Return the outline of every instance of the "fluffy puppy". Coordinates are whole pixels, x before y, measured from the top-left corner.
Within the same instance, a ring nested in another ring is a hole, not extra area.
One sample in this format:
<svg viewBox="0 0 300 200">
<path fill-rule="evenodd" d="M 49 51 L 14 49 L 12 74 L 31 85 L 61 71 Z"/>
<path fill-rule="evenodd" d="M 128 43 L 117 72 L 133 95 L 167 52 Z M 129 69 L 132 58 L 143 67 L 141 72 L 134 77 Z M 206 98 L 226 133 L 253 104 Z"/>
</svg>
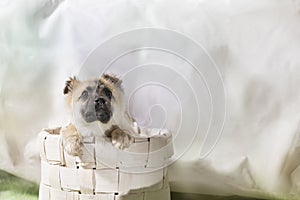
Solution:
<svg viewBox="0 0 300 200">
<path fill-rule="evenodd" d="M 82 144 L 82 139 L 85 137 L 100 135 L 110 138 L 112 143 L 118 148 L 123 149 L 128 147 L 132 144 L 134 136 L 138 136 L 140 131 L 134 119 L 128 114 L 126 105 L 123 99 L 124 98 L 124 94 L 121 80 L 115 76 L 110 74 L 104 74 L 99 79 L 95 79 L 84 81 L 80 81 L 75 77 L 71 78 L 67 81 L 64 89 L 64 93 L 67 97 L 67 102 L 72 113 L 72 117 L 71 123 L 61 129 L 61 133 L 63 142 L 66 152 L 73 156 L 77 156 L 81 154 Z"/>
</svg>

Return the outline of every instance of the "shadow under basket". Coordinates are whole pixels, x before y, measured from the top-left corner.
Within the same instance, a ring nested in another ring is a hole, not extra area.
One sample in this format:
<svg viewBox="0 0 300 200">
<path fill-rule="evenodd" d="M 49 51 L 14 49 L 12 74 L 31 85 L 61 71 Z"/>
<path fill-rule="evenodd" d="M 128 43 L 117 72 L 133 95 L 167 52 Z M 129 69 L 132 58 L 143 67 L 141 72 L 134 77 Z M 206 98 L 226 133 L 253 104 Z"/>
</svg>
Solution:
<svg viewBox="0 0 300 200">
<path fill-rule="evenodd" d="M 170 192 L 166 166 L 173 154 L 172 134 L 164 130 L 158 130 L 149 137 L 143 137 L 135 138 L 133 144 L 128 148 L 124 150 L 120 150 L 113 146 L 107 137 L 99 136 L 85 138 L 83 142 L 83 152 L 81 156 L 77 157 L 71 156 L 65 152 L 60 135 L 56 134 L 51 134 L 46 131 L 40 131 L 41 155 L 41 180 L 39 194 L 39 200 L 139 200 L 170 200 Z"/>
</svg>

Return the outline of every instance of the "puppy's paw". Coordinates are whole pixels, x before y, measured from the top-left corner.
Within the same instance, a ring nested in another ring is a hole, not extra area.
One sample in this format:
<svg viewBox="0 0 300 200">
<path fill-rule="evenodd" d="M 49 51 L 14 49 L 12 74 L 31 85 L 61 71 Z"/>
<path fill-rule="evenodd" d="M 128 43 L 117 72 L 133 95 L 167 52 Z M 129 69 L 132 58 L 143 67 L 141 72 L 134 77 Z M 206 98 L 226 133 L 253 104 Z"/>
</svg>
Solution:
<svg viewBox="0 0 300 200">
<path fill-rule="evenodd" d="M 82 148 L 83 144 L 81 138 L 76 129 L 74 125 L 70 123 L 71 124 L 69 124 L 61 129 L 61 136 L 62 138 L 65 151 L 70 155 L 74 156 L 78 156 L 82 154 Z"/>
<path fill-rule="evenodd" d="M 129 147 L 133 142 L 134 141 L 133 137 L 132 137 L 124 132 L 120 129 L 118 129 L 114 130 L 111 134 L 112 144 L 116 147 L 122 150 Z"/>
<path fill-rule="evenodd" d="M 70 155 L 74 156 L 78 156 L 82 155 L 82 151 L 83 145 L 81 139 L 78 135 L 72 135 L 68 137 L 67 137 L 64 142 L 64 147 L 66 152 Z"/>
</svg>

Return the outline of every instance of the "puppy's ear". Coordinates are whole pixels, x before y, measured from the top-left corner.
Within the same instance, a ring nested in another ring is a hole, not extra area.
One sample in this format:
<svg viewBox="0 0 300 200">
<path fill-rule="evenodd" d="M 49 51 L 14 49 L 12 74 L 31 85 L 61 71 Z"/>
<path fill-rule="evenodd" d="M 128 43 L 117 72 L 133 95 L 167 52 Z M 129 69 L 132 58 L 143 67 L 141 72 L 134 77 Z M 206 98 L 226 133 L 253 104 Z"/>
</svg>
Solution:
<svg viewBox="0 0 300 200">
<path fill-rule="evenodd" d="M 78 83 L 78 79 L 74 76 L 72 77 L 70 77 L 69 80 L 66 81 L 64 90 L 63 91 L 64 94 L 68 94 L 73 92 L 73 88 L 74 89 L 76 84 Z"/>
<path fill-rule="evenodd" d="M 112 74 L 103 74 L 103 75 L 102 77 L 106 80 L 110 82 L 114 85 L 116 86 L 120 86 L 122 84 L 122 80 L 119 79 L 116 75 Z"/>
</svg>

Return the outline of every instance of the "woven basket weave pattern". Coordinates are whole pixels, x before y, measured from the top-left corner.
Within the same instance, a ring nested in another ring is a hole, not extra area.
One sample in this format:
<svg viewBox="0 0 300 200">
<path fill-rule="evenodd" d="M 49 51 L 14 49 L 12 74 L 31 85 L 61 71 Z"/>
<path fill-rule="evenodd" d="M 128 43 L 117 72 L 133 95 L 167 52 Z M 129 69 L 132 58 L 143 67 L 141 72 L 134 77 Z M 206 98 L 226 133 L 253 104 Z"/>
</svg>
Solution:
<svg viewBox="0 0 300 200">
<path fill-rule="evenodd" d="M 164 166 L 173 154 L 173 149 L 171 139 L 171 134 L 164 134 L 146 138 L 136 138 L 133 144 L 126 151 L 119 151 L 106 139 L 102 137 L 92 137 L 84 139 L 83 155 L 79 157 L 71 156 L 65 152 L 59 135 L 50 134 L 45 131 L 40 132 L 41 144 L 41 149 L 42 171 L 39 200 L 81 200 L 92 199 L 115 200 L 119 199 L 138 200 L 155 200 L 153 199 L 170 200 L 170 193 L 167 175 L 167 170 Z M 131 169 L 146 169 L 145 173 L 132 173 Z M 102 161 L 110 160 L 115 163 L 107 163 Z M 164 151 L 156 151 L 162 148 Z"/>
</svg>

